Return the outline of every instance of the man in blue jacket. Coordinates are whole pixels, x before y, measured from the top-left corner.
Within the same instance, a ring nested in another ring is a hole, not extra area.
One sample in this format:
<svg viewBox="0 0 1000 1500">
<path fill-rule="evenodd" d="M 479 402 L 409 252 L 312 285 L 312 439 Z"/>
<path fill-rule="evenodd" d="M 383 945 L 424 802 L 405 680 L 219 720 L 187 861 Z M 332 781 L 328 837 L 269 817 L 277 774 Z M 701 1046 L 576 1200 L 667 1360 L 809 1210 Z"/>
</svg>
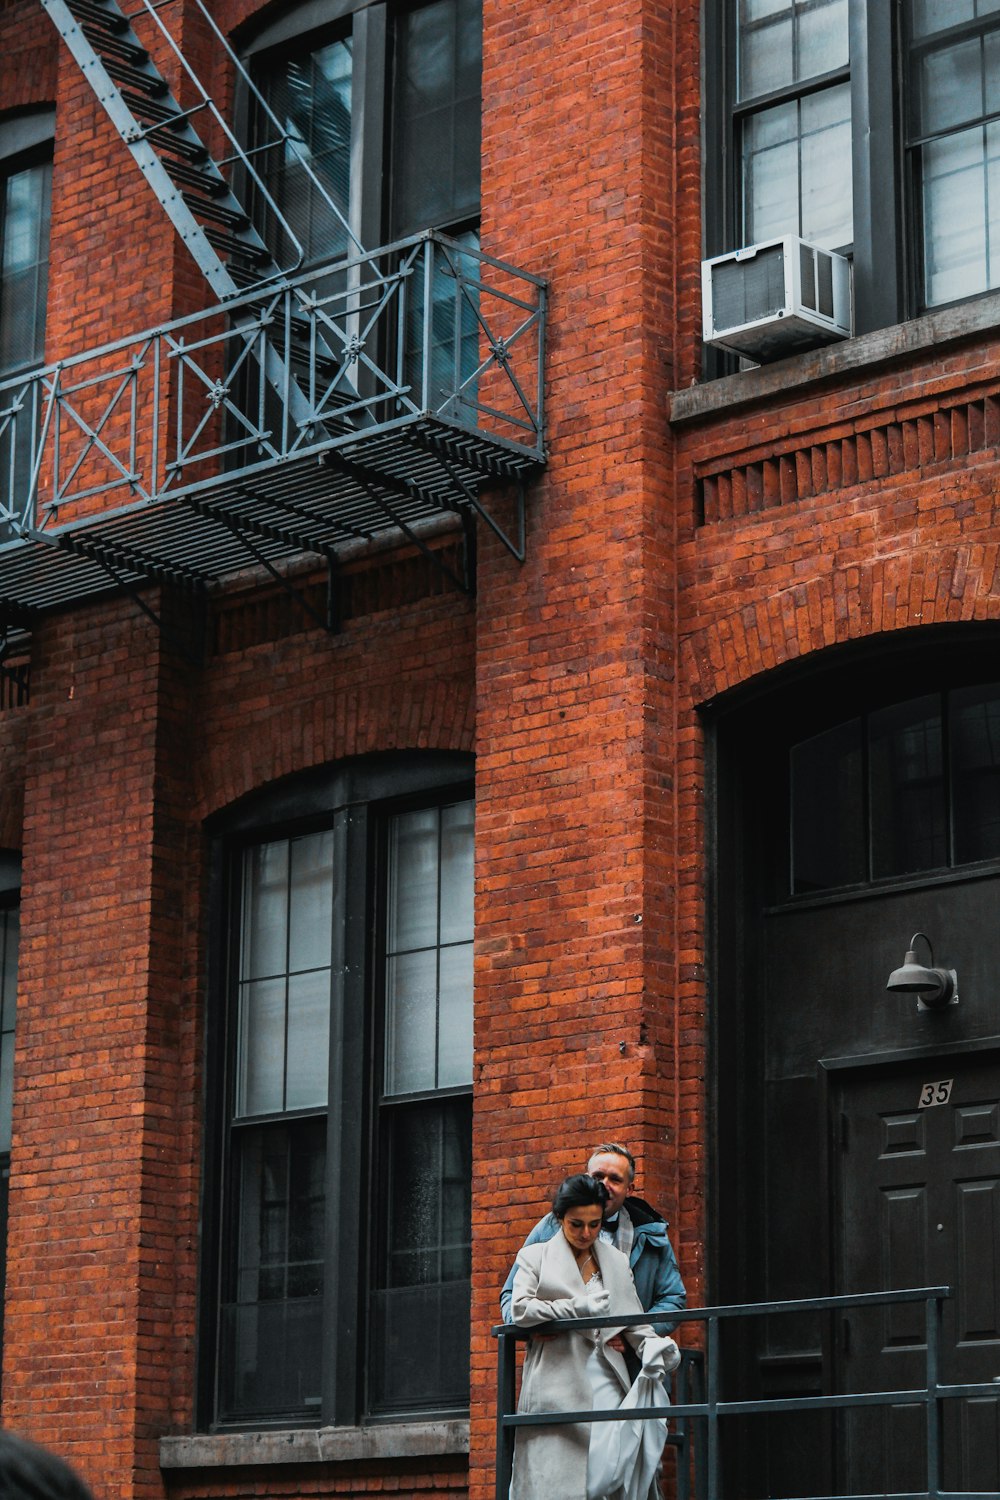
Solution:
<svg viewBox="0 0 1000 1500">
<path fill-rule="evenodd" d="M 651 1314 L 668 1313 L 683 1309 L 686 1303 L 686 1292 L 667 1233 L 667 1223 L 649 1204 L 629 1192 L 635 1177 L 635 1158 L 623 1145 L 605 1142 L 595 1148 L 588 1161 L 587 1172 L 605 1184 L 609 1196 L 600 1237 L 627 1255 L 642 1307 Z M 525 1241 L 526 1245 L 549 1240 L 559 1231 L 559 1223 L 550 1212 L 534 1226 Z M 504 1322 L 511 1322 L 510 1309 L 515 1272 L 513 1266 L 502 1288 L 500 1302 Z M 659 1334 L 670 1333 L 676 1325 L 669 1317 L 650 1319 Z"/>
</svg>

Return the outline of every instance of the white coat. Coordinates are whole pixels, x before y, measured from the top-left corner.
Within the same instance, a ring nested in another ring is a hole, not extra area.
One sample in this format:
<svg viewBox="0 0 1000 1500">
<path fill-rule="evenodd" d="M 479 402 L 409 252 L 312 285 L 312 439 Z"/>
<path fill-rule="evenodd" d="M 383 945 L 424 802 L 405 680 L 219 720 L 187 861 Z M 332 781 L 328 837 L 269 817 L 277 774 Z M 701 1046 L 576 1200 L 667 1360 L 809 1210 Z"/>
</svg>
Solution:
<svg viewBox="0 0 1000 1500">
<path fill-rule="evenodd" d="M 593 1384 L 586 1363 L 594 1351 L 604 1374 L 611 1376 L 620 1389 L 618 1400 L 629 1390 L 630 1381 L 623 1355 L 606 1346 L 617 1330 L 610 1328 L 570 1332 L 528 1342 L 517 1412 L 578 1411 L 594 1409 Z M 570 1425 L 517 1429 L 510 1500 L 586 1500 L 590 1425 Z M 561 1230 L 553 1239 L 522 1248 L 517 1257 L 511 1306 L 512 1322 L 521 1327 L 531 1327 L 556 1318 L 579 1316 L 573 1301 L 587 1291 L 572 1250 Z M 643 1313 L 626 1256 L 599 1240 L 593 1246 L 612 1313 L 630 1315 Z M 636 1349 L 654 1332 L 647 1324 L 620 1331 Z"/>
</svg>

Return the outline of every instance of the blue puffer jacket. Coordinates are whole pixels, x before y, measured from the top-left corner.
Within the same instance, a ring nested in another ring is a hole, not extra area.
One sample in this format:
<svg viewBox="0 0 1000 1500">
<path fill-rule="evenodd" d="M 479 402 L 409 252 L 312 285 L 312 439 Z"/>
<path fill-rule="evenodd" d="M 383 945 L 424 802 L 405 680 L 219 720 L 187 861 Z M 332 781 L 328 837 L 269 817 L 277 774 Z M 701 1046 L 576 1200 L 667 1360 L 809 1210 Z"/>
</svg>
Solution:
<svg viewBox="0 0 1000 1500">
<path fill-rule="evenodd" d="M 628 1197 L 624 1205 L 634 1226 L 634 1238 L 629 1260 L 638 1295 L 644 1309 L 651 1314 L 681 1310 L 686 1304 L 686 1292 L 667 1232 L 667 1223 L 641 1198 Z M 559 1221 L 550 1213 L 536 1224 L 525 1240 L 525 1245 L 547 1241 L 559 1231 Z M 500 1304 L 504 1322 L 511 1322 L 510 1309 L 515 1272 L 513 1266 L 501 1291 Z M 677 1324 L 667 1319 L 651 1320 L 658 1334 L 670 1333 Z"/>
</svg>

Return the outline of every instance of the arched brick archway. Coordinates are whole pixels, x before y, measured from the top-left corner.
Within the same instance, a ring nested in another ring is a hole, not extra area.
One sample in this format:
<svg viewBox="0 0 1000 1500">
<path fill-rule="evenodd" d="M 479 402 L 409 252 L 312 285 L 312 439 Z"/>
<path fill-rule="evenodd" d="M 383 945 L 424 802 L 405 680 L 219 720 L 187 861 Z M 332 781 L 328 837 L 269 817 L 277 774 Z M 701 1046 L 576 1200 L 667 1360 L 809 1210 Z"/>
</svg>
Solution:
<svg viewBox="0 0 1000 1500">
<path fill-rule="evenodd" d="M 965 543 L 953 546 L 900 552 L 840 568 L 754 600 L 719 616 L 699 630 L 681 638 L 681 678 L 692 704 L 705 704 L 762 673 L 825 648 L 912 627 L 1000 619 L 1000 543 Z"/>
<path fill-rule="evenodd" d="M 362 687 L 352 691 L 319 693 L 312 699 L 286 707 L 276 704 L 267 714 L 255 719 L 250 733 L 245 726 L 234 725 L 228 734 L 215 738 L 199 767 L 196 804 L 203 817 L 268 784 L 304 771 L 370 753 L 404 750 L 472 751 L 474 747 L 473 705 L 468 683 L 457 679 L 426 684 Z"/>
</svg>

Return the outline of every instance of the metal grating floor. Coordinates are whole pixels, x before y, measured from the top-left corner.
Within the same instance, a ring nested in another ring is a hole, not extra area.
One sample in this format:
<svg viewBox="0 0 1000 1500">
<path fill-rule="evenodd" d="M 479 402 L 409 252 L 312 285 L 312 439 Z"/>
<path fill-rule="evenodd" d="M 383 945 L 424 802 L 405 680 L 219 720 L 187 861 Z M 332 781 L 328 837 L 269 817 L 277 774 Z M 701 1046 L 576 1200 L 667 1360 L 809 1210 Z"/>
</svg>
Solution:
<svg viewBox="0 0 1000 1500">
<path fill-rule="evenodd" d="M 392 426 L 370 429 L 351 442 L 278 462 L 273 460 L 178 491 L 171 499 L 138 505 L 0 546 L 0 613 L 22 620 L 114 589 L 164 581 L 198 588 L 265 558 L 272 564 L 312 550 L 320 555 L 446 513 L 482 514 L 493 525 L 481 488 L 524 480 L 540 466 L 536 456 L 518 446 L 423 415 Z"/>
</svg>

